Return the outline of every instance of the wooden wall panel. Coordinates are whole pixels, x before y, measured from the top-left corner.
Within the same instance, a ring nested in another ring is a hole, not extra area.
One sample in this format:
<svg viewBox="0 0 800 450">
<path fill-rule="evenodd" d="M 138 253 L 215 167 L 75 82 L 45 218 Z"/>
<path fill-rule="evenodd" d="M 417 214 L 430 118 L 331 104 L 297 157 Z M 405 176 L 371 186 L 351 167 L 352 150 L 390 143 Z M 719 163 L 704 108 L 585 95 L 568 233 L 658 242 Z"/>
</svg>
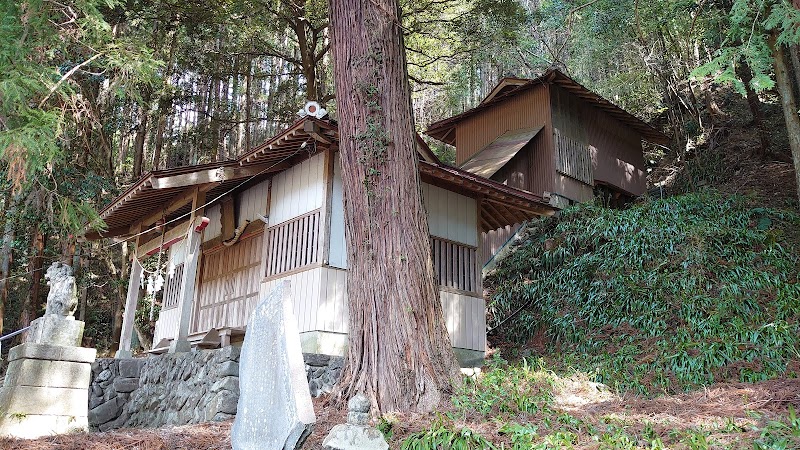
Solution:
<svg viewBox="0 0 800 450">
<path fill-rule="evenodd" d="M 346 284 L 346 271 L 333 268 L 321 268 L 319 304 L 316 314 L 317 318 L 316 327 L 317 330 L 341 333 L 347 333 L 349 328 L 348 323 L 349 318 L 348 311 Z"/>
<path fill-rule="evenodd" d="M 263 232 L 244 239 L 232 247 L 226 247 L 203 256 L 200 271 L 200 283 L 195 303 L 194 317 L 191 332 L 204 332 L 212 328 L 235 327 L 245 326 L 250 312 L 257 298 L 260 278 L 261 254 Z"/>
<path fill-rule="evenodd" d="M 485 351 L 486 339 L 485 301 L 481 298 L 444 291 L 439 291 L 448 331 L 453 347 L 481 351 Z"/>
<path fill-rule="evenodd" d="M 210 222 L 203 231 L 202 242 L 207 242 L 221 235 L 221 208 L 219 204 L 216 204 L 205 209 L 205 216 L 209 218 Z"/>
<path fill-rule="evenodd" d="M 428 216 L 430 235 L 472 246 L 477 246 L 478 235 L 477 212 L 477 200 L 426 183 L 422 183 L 423 198 Z"/>
<path fill-rule="evenodd" d="M 273 178 L 270 211 L 270 225 L 278 224 L 316 209 L 322 207 L 325 197 L 323 179 L 324 154 L 321 153 L 297 165 L 278 174 Z"/>
<path fill-rule="evenodd" d="M 637 195 L 642 194 L 646 187 L 641 139 L 636 132 L 601 110 L 588 104 L 569 92 L 557 86 L 550 86 L 553 108 L 553 122 L 555 127 L 561 130 L 563 134 L 580 141 L 591 147 L 593 155 L 593 168 L 595 180 L 602 181 Z M 633 171 L 627 166 L 633 166 Z"/>
<path fill-rule="evenodd" d="M 242 192 L 238 196 L 238 200 L 237 226 L 241 226 L 245 220 L 254 221 L 266 213 L 267 204 L 269 189 L 269 179 L 257 184 Z"/>
<path fill-rule="evenodd" d="M 331 220 L 330 239 L 329 262 L 330 266 L 347 269 L 347 250 L 345 242 L 343 193 L 340 156 L 336 151 L 334 163 L 334 174 L 332 186 L 332 203 Z"/>
<path fill-rule="evenodd" d="M 514 236 L 521 226 L 521 224 L 515 224 L 515 225 L 491 231 L 487 233 L 482 233 L 481 238 L 481 245 L 479 248 L 478 256 L 481 266 L 485 265 L 507 242 L 510 239 Z"/>
<path fill-rule="evenodd" d="M 178 333 L 178 325 L 180 312 L 178 308 L 172 308 L 170 309 L 161 311 L 155 326 L 153 342 L 154 345 L 163 339 L 174 339 Z"/>
<path fill-rule="evenodd" d="M 456 164 L 460 165 L 507 131 L 544 125 L 544 129 L 503 168 L 491 179 L 516 187 L 521 188 L 540 195 L 546 191 L 552 193 L 555 173 L 552 148 L 553 132 L 550 108 L 549 85 L 541 85 L 524 92 L 472 117 L 465 119 L 456 126 Z"/>
</svg>

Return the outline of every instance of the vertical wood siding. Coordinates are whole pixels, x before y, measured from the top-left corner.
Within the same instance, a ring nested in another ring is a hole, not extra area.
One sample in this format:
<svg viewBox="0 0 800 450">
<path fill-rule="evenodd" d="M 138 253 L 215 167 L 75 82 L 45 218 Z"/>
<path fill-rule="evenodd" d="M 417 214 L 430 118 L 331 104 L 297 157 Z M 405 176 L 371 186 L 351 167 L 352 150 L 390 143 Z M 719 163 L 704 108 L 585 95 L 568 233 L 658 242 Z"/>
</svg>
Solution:
<svg viewBox="0 0 800 450">
<path fill-rule="evenodd" d="M 556 160 L 556 170 L 560 173 L 575 179 L 589 185 L 593 185 L 594 182 L 591 157 L 588 146 L 581 142 L 564 135 L 556 128 L 554 132 Z"/>
<path fill-rule="evenodd" d="M 260 273 L 263 232 L 240 241 L 232 247 L 225 247 L 212 253 L 203 255 L 200 284 L 194 306 L 194 319 L 191 332 L 207 331 L 211 328 L 238 327 L 246 325 L 247 319 L 257 300 L 261 277 Z"/>
<path fill-rule="evenodd" d="M 267 264 L 265 276 L 269 277 L 314 264 L 319 262 L 320 210 L 318 209 L 312 212 L 271 227 L 267 230 Z"/>
<path fill-rule="evenodd" d="M 221 205 L 216 204 L 205 209 L 205 216 L 210 219 L 209 223 L 203 231 L 202 241 L 205 242 L 209 241 L 221 235 Z"/>
<path fill-rule="evenodd" d="M 269 220 L 270 224 L 278 224 L 322 207 L 325 197 L 324 179 L 323 175 L 324 167 L 324 154 L 319 154 L 299 164 L 276 175 L 273 179 Z"/>
<path fill-rule="evenodd" d="M 246 220 L 253 221 L 266 213 L 269 187 L 269 181 L 266 180 L 249 188 L 238 195 L 238 199 L 237 226 L 241 226 Z"/>
<path fill-rule="evenodd" d="M 425 183 L 422 183 L 423 199 L 428 216 L 429 232 L 433 236 L 476 247 L 478 238 L 477 211 L 477 200 Z"/>
<path fill-rule="evenodd" d="M 481 298 L 444 291 L 440 291 L 440 297 L 447 327 L 453 347 L 480 351 L 484 351 L 486 346 L 486 334 L 485 301 Z"/>
<path fill-rule="evenodd" d="M 167 275 L 164 287 L 161 311 L 168 309 L 177 307 L 180 297 L 181 291 L 181 285 L 184 269 L 184 263 L 182 262 L 175 266 L 173 275 Z"/>
<path fill-rule="evenodd" d="M 291 281 L 294 311 L 300 332 L 319 331 L 346 333 L 348 329 L 348 318 L 346 288 L 346 271 L 327 267 L 320 267 L 263 282 L 262 291 L 263 295 L 269 293 L 283 280 Z"/>
<path fill-rule="evenodd" d="M 180 312 L 179 308 L 170 308 L 172 309 L 163 310 L 159 313 L 159 317 L 155 326 L 153 342 L 154 345 L 158 343 L 163 339 L 174 339 L 177 335 L 179 322 Z"/>
<path fill-rule="evenodd" d="M 545 191 L 552 192 L 554 184 L 554 159 L 552 150 L 553 132 L 550 109 L 549 85 L 541 85 L 522 93 L 459 123 L 456 127 L 456 164 L 460 165 L 507 131 L 544 125 L 544 129 L 503 168 L 494 175 L 491 179 L 541 195 Z"/>
<path fill-rule="evenodd" d="M 329 266 L 346 269 L 347 267 L 347 253 L 345 241 L 342 178 L 340 156 L 336 151 L 334 163 L 334 173 L 332 185 L 332 205 L 331 218 L 330 239 L 329 262 Z"/>
<path fill-rule="evenodd" d="M 637 195 L 643 193 L 645 188 L 644 163 L 640 136 L 636 132 L 601 110 L 588 104 L 569 92 L 557 86 L 551 86 L 553 124 L 566 136 L 584 143 L 592 148 L 594 179 L 605 182 Z M 633 166 L 634 170 L 630 170 L 627 166 Z"/>
<path fill-rule="evenodd" d="M 503 247 L 510 238 L 514 236 L 521 226 L 521 224 L 515 224 L 515 225 L 495 230 L 490 231 L 487 233 L 482 233 L 481 242 L 479 253 L 480 263 L 481 267 L 491 260 L 494 255 Z"/>
<path fill-rule="evenodd" d="M 434 237 L 431 238 L 434 268 L 439 285 L 450 288 L 464 291 L 477 293 L 480 286 L 480 275 L 477 257 L 477 248 Z"/>
</svg>

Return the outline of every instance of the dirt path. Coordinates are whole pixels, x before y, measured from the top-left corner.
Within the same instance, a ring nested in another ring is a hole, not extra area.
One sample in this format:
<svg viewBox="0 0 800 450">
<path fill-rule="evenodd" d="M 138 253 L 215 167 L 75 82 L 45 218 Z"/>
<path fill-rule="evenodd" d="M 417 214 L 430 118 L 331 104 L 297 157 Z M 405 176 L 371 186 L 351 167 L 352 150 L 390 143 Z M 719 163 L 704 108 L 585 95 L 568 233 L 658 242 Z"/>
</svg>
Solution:
<svg viewBox="0 0 800 450">
<path fill-rule="evenodd" d="M 800 379 L 778 379 L 754 384 L 739 383 L 715 385 L 706 389 L 686 394 L 649 399 L 632 396 L 617 397 L 606 392 L 599 394 L 587 392 L 585 385 L 574 384 L 563 389 L 554 406 L 586 421 L 599 424 L 612 420 L 629 424 L 633 429 L 654 426 L 660 434 L 672 431 L 701 428 L 713 430 L 728 426 L 723 438 L 732 442 L 748 442 L 758 436 L 751 428 L 759 422 L 785 416 L 789 405 L 800 410 Z M 233 421 L 153 429 L 126 429 L 103 433 L 80 433 L 30 440 L 0 439 L 0 449 L 17 450 L 115 450 L 230 449 L 230 429 Z M 303 448 L 320 449 L 322 441 L 332 427 L 345 421 L 345 413 L 325 407 L 322 398 L 314 401 L 318 417 L 316 429 Z M 431 415 L 426 416 L 398 414 L 392 448 L 399 447 L 399 441 L 410 434 L 426 428 L 435 417 Z M 461 424 L 489 435 L 500 428 L 492 423 L 471 423 L 469 419 Z M 537 421 L 543 418 L 530 417 Z"/>
</svg>

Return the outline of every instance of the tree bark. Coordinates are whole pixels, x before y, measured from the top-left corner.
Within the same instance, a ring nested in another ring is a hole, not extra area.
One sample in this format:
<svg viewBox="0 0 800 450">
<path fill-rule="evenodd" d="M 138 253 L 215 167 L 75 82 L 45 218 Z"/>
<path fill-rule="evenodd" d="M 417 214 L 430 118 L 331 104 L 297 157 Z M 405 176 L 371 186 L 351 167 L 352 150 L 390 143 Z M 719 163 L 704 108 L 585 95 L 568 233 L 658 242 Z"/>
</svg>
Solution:
<svg viewBox="0 0 800 450">
<path fill-rule="evenodd" d="M 137 179 L 141 176 L 143 171 L 144 149 L 148 128 L 148 112 L 151 95 L 149 89 L 142 95 L 142 104 L 139 108 L 139 125 L 138 123 L 134 144 L 133 178 Z"/>
<path fill-rule="evenodd" d="M 736 65 L 736 73 L 744 85 L 746 93 L 746 98 L 752 117 L 753 124 L 757 128 L 761 145 L 760 151 L 754 156 L 764 157 L 769 150 L 769 139 L 768 130 L 766 129 L 760 107 L 761 103 L 756 92 L 751 85 L 752 78 L 752 72 L 750 67 L 743 61 Z"/>
<path fill-rule="evenodd" d="M 784 49 L 781 45 L 777 44 L 777 35 L 778 31 L 773 31 L 770 36 L 769 43 L 773 53 L 773 60 L 776 82 L 776 87 L 779 93 L 785 121 L 787 129 L 795 172 L 796 188 L 799 201 L 800 199 L 800 118 L 792 89 L 792 82 L 789 75 L 788 66 L 785 56 Z"/>
<path fill-rule="evenodd" d="M 23 328 L 29 326 L 31 321 L 37 318 L 42 306 L 41 298 L 41 280 L 43 276 L 44 252 L 46 245 L 46 236 L 37 226 L 32 241 L 33 256 L 31 258 L 29 267 L 31 272 L 30 294 L 24 305 L 20 318 L 19 328 Z"/>
<path fill-rule="evenodd" d="M 452 384 L 458 382 L 458 368 L 444 321 L 432 264 L 427 217 L 422 201 L 408 79 L 397 0 L 329 0 L 335 80 L 337 89 L 342 170 L 348 251 L 349 338 L 347 363 L 337 396 L 341 400 L 363 392 L 379 411 L 432 411 L 451 392 Z"/>
<path fill-rule="evenodd" d="M 13 248 L 12 246 L 15 235 L 14 230 L 14 221 L 19 202 L 19 196 L 8 193 L 5 205 L 7 205 L 5 215 L 5 219 L 2 242 L 2 247 L 0 247 L 0 333 L 2 333 L 4 326 L 5 313 L 8 297 L 8 281 L 13 260 Z"/>
</svg>

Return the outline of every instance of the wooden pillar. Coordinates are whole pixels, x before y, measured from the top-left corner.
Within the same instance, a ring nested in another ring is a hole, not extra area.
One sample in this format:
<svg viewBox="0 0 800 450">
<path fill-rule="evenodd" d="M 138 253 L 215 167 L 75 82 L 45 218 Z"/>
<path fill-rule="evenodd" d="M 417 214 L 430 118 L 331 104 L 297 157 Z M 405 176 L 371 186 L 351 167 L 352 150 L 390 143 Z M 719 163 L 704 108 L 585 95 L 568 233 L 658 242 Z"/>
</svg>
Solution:
<svg viewBox="0 0 800 450">
<path fill-rule="evenodd" d="M 134 325 L 135 315 L 138 303 L 141 278 L 142 274 L 142 266 L 138 260 L 138 256 L 134 254 L 131 267 L 131 271 L 123 319 L 122 332 L 121 332 L 119 348 L 115 356 L 117 358 L 132 358 L 131 345 Z"/>
<path fill-rule="evenodd" d="M 205 202 L 205 193 L 196 189 L 192 205 L 193 214 L 191 223 L 186 240 L 186 257 L 184 263 L 184 270 L 181 282 L 181 294 L 178 304 L 179 313 L 178 334 L 175 340 L 170 345 L 169 353 L 186 352 L 191 350 L 191 346 L 188 340 L 189 330 L 191 322 L 194 296 L 196 285 L 199 260 L 202 254 L 201 245 L 202 231 L 210 220 L 203 216 L 203 206 Z"/>
</svg>

